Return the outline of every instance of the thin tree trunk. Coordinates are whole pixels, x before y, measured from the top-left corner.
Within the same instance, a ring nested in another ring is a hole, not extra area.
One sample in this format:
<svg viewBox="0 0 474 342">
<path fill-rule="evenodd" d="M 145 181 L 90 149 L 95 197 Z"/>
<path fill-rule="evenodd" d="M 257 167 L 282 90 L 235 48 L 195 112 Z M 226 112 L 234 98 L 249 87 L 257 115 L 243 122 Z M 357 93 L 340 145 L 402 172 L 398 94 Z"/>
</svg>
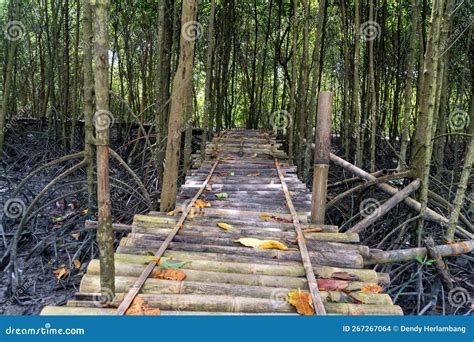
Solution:
<svg viewBox="0 0 474 342">
<path fill-rule="evenodd" d="M 3 90 L 3 97 L 2 106 L 0 110 L 0 162 L 3 158 L 4 141 L 5 139 L 6 123 L 8 108 L 9 97 L 11 88 L 11 82 L 15 60 L 16 49 L 18 42 L 17 36 L 11 35 L 15 39 L 10 39 L 10 43 L 7 62 L 5 80 Z M 15 0 L 13 4 L 12 12 L 12 21 L 17 21 L 19 17 L 19 0 Z M 19 35 L 20 40 L 23 33 L 20 29 L 16 34 L 20 34 Z M 13 31 L 12 34 L 15 34 Z"/>
<path fill-rule="evenodd" d="M 361 114 L 359 94 L 359 81 L 359 70 L 360 36 L 360 4 L 359 0 L 355 0 L 355 7 L 354 40 L 354 56 L 353 79 L 353 88 L 352 107 L 352 111 L 354 119 L 354 127 L 356 144 L 355 165 L 362 168 L 363 142 L 363 129 L 361 126 Z"/>
<path fill-rule="evenodd" d="M 214 33 L 215 9 L 215 0 L 211 0 L 211 5 L 209 19 L 207 42 L 206 69 L 206 74 L 204 94 L 205 96 L 204 103 L 202 131 L 201 142 L 201 159 L 203 160 L 205 156 L 205 152 L 207 137 L 209 114 L 211 107 L 211 95 L 212 71 L 214 47 L 215 42 Z"/>
<path fill-rule="evenodd" d="M 371 132 L 370 155 L 370 171 L 375 173 L 376 167 L 375 155 L 376 149 L 376 143 L 377 121 L 377 111 L 376 94 L 375 77 L 374 54 L 374 39 L 370 39 L 369 44 L 369 78 L 370 96 L 371 94 L 370 100 L 371 108 L 370 112 L 371 116 Z M 369 0 L 369 21 L 372 22 L 374 21 L 374 0 Z"/>
<path fill-rule="evenodd" d="M 178 66 L 173 82 L 173 91 L 171 101 L 170 116 L 168 126 L 168 134 L 166 154 L 166 164 L 164 172 L 163 183 L 160 201 L 160 211 L 167 212 L 174 208 L 176 200 L 179 163 L 180 157 L 181 133 L 183 118 L 188 102 L 193 100 L 189 98 L 189 89 L 192 85 L 194 49 L 195 44 L 194 39 L 190 39 L 188 31 L 189 22 L 193 22 L 196 16 L 197 4 L 196 0 L 187 0 L 182 6 L 181 24 L 180 51 Z"/>
<path fill-rule="evenodd" d="M 469 136 L 467 139 L 466 154 L 456 194 L 453 204 L 453 208 L 450 215 L 448 228 L 445 237 L 447 241 L 453 241 L 454 235 L 461 210 L 466 194 L 469 178 L 471 174 L 472 165 L 474 161 L 474 87 L 473 85 L 471 96 L 469 116 L 470 117 L 469 132 Z"/>
<path fill-rule="evenodd" d="M 88 162 L 86 171 L 87 177 L 88 205 L 89 211 L 91 214 L 95 203 L 94 174 L 94 148 L 93 115 L 94 111 L 93 106 L 93 97 L 94 79 L 92 67 L 92 46 L 93 42 L 92 23 L 92 12 L 90 2 L 90 0 L 83 0 L 83 68 L 84 86 L 83 90 L 84 94 L 84 105 L 83 105 L 85 125 L 85 145 L 84 149 L 85 159 Z"/>
<path fill-rule="evenodd" d="M 112 226 L 109 174 L 109 128 L 113 115 L 109 112 L 108 65 L 108 16 L 109 0 L 91 0 L 91 4 L 94 12 L 95 62 L 96 66 L 95 77 L 95 90 L 96 106 L 97 110 L 94 116 L 96 131 L 97 159 L 98 215 L 99 226 L 97 232 L 97 241 L 99 246 L 101 270 L 101 293 L 104 298 L 108 299 L 115 293 L 114 280 L 115 275 L 114 264 L 114 236 Z"/>
<path fill-rule="evenodd" d="M 406 159 L 408 146 L 410 122 L 410 117 L 412 108 L 411 104 L 412 100 L 412 90 L 414 78 L 414 70 L 416 58 L 416 39 L 417 35 L 413 32 L 418 32 L 418 17 L 419 15 L 418 0 L 411 0 L 411 32 L 414 34 L 410 34 L 406 70 L 406 78 L 404 100 L 404 111 L 402 135 L 401 142 L 399 168 L 405 168 L 407 163 Z"/>
</svg>

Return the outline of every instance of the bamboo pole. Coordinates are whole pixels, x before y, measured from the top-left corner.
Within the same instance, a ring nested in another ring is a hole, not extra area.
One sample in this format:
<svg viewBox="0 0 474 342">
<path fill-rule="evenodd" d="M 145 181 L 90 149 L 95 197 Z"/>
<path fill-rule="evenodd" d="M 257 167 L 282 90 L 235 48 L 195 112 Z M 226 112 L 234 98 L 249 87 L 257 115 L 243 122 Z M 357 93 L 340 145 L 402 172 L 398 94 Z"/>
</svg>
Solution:
<svg viewBox="0 0 474 342">
<path fill-rule="evenodd" d="M 427 249 L 423 247 L 413 248 L 401 250 L 382 251 L 380 250 L 370 250 L 370 256 L 364 259 L 364 263 L 367 265 L 387 263 L 409 261 L 415 260 L 417 256 L 424 258 L 427 254 Z M 462 242 L 444 245 L 440 245 L 433 247 L 439 254 L 442 257 L 471 253 L 474 249 L 474 239 Z"/>
<path fill-rule="evenodd" d="M 388 200 L 379 207 L 371 214 L 358 223 L 346 232 L 353 233 L 360 233 L 379 219 L 385 215 L 393 208 L 402 201 L 419 188 L 420 184 L 420 179 L 416 179 L 403 189 L 399 191 L 395 194 Z"/>
<path fill-rule="evenodd" d="M 317 120 L 315 140 L 315 146 L 313 172 L 312 198 L 311 215 L 311 222 L 317 224 L 324 224 L 325 222 L 326 203 L 327 191 L 327 184 L 329 165 L 330 141 L 331 135 L 332 113 L 333 92 L 323 91 L 319 93 L 318 103 Z"/>
<path fill-rule="evenodd" d="M 370 181 L 376 179 L 376 178 L 363 170 L 335 155 L 330 152 L 330 160 L 339 166 L 366 180 Z M 449 220 L 441 215 L 430 209 L 426 208 L 424 215 L 425 219 L 432 221 L 445 226 L 449 223 Z M 421 208 L 421 204 L 417 201 L 410 197 L 404 198 L 404 203 L 414 210 L 420 212 Z M 388 184 L 383 183 L 381 184 L 377 184 L 376 186 L 383 191 L 391 195 L 395 195 L 399 190 L 393 187 Z M 457 226 L 457 231 L 469 239 L 474 239 L 474 234 L 467 231 L 461 227 Z"/>
</svg>

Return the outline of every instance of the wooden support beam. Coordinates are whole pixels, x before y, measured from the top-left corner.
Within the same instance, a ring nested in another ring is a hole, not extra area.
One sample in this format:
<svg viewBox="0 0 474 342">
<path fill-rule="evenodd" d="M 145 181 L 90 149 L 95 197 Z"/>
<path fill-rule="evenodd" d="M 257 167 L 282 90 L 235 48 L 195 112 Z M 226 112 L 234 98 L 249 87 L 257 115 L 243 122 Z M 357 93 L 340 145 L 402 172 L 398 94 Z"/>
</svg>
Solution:
<svg viewBox="0 0 474 342">
<path fill-rule="evenodd" d="M 315 146 L 313 173 L 312 200 L 311 215 L 311 222 L 317 224 L 324 224 L 325 222 L 327 188 L 327 184 L 329 165 L 330 143 L 332 118 L 333 92 L 323 91 L 319 95 L 318 102 L 317 123 L 316 127 Z"/>
</svg>

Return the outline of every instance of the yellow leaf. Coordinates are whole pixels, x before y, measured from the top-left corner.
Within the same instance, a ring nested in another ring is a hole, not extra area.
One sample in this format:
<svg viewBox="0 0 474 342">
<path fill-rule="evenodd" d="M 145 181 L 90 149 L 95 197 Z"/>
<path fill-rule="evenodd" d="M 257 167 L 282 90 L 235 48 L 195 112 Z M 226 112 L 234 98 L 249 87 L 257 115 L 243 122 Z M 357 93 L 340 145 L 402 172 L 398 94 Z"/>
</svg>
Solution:
<svg viewBox="0 0 474 342">
<path fill-rule="evenodd" d="M 251 157 L 252 159 L 256 159 L 257 157 L 257 153 L 254 153 Z"/>
<path fill-rule="evenodd" d="M 175 215 L 175 210 L 173 210 L 167 213 L 168 216 L 172 216 Z"/>
<path fill-rule="evenodd" d="M 80 235 L 79 231 L 78 233 L 72 233 L 71 235 L 75 240 L 79 240 Z"/>
<path fill-rule="evenodd" d="M 256 248 L 265 240 L 262 240 L 254 238 L 241 238 L 237 240 L 234 241 L 237 242 L 238 242 L 245 246 L 250 247 Z"/>
<path fill-rule="evenodd" d="M 83 215 L 87 215 L 89 210 L 90 209 L 86 208 L 81 212 L 82 214 Z"/>
<path fill-rule="evenodd" d="M 272 240 L 264 240 L 261 244 L 257 246 L 257 248 L 266 249 L 270 249 L 287 250 L 285 251 L 293 250 L 293 251 L 298 249 L 288 247 L 284 244 L 278 241 Z"/>
<path fill-rule="evenodd" d="M 227 230 L 231 229 L 231 225 L 230 225 L 226 223 L 220 222 L 216 224 L 218 225 L 217 226 L 222 229 Z"/>
<path fill-rule="evenodd" d="M 211 206 L 210 203 L 206 203 L 206 202 L 200 199 L 199 199 L 193 204 L 197 207 L 209 207 Z"/>
<path fill-rule="evenodd" d="M 265 220 L 269 220 L 271 217 L 267 215 L 260 215 L 259 218 Z"/>
<path fill-rule="evenodd" d="M 73 262 L 76 269 L 79 269 L 81 265 L 81 264 L 80 260 L 76 259 L 73 261 Z"/>
<path fill-rule="evenodd" d="M 298 313 L 302 315 L 314 315 L 315 313 L 311 297 L 309 293 L 299 289 L 296 291 L 288 293 L 288 301 L 291 305 L 295 306 Z"/>
<path fill-rule="evenodd" d="M 158 257 L 153 257 L 151 261 L 156 262 L 154 263 L 159 264 L 160 260 L 160 258 Z"/>
<path fill-rule="evenodd" d="M 64 278 L 68 276 L 70 272 L 66 267 L 60 267 L 60 268 L 54 271 L 54 273 L 56 276 L 56 277 L 58 280 Z"/>
</svg>

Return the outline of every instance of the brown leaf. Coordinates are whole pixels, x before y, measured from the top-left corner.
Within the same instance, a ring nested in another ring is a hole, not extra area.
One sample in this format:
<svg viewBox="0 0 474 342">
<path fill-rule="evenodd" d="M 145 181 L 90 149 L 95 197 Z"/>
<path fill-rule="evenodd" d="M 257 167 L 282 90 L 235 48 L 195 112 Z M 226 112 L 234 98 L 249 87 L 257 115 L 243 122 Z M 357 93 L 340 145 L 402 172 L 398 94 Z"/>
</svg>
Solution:
<svg viewBox="0 0 474 342">
<path fill-rule="evenodd" d="M 163 279 L 168 280 L 182 281 L 186 278 L 186 274 L 183 271 L 175 269 L 159 268 L 153 273 L 153 278 Z"/>
<path fill-rule="evenodd" d="M 260 176 L 260 172 L 255 172 L 247 174 L 247 177 L 255 177 Z"/>
<path fill-rule="evenodd" d="M 295 306 L 298 313 L 302 315 L 314 315 L 315 313 L 311 297 L 309 292 L 299 290 L 292 292 L 288 293 L 288 301 L 291 305 Z"/>
<path fill-rule="evenodd" d="M 365 294 L 380 293 L 383 291 L 383 288 L 378 285 L 374 283 L 373 284 L 369 284 L 361 289 L 361 292 Z"/>
<path fill-rule="evenodd" d="M 63 266 L 58 269 L 54 271 L 54 275 L 55 274 L 57 279 L 59 280 L 60 279 L 66 278 L 69 274 L 70 273 L 69 269 L 68 269 L 64 266 Z"/>
<path fill-rule="evenodd" d="M 358 276 L 351 274 L 347 272 L 333 272 L 330 277 L 335 279 L 351 281 L 357 281 L 361 279 Z"/>
<path fill-rule="evenodd" d="M 329 279 L 318 279 L 317 281 L 318 287 L 320 290 L 325 291 L 339 291 L 344 289 L 348 287 L 348 281 Z"/>
<path fill-rule="evenodd" d="M 135 297 L 130 306 L 127 310 L 126 309 L 125 315 L 159 315 L 161 314 L 160 309 L 156 308 L 150 308 L 141 297 Z"/>
</svg>

